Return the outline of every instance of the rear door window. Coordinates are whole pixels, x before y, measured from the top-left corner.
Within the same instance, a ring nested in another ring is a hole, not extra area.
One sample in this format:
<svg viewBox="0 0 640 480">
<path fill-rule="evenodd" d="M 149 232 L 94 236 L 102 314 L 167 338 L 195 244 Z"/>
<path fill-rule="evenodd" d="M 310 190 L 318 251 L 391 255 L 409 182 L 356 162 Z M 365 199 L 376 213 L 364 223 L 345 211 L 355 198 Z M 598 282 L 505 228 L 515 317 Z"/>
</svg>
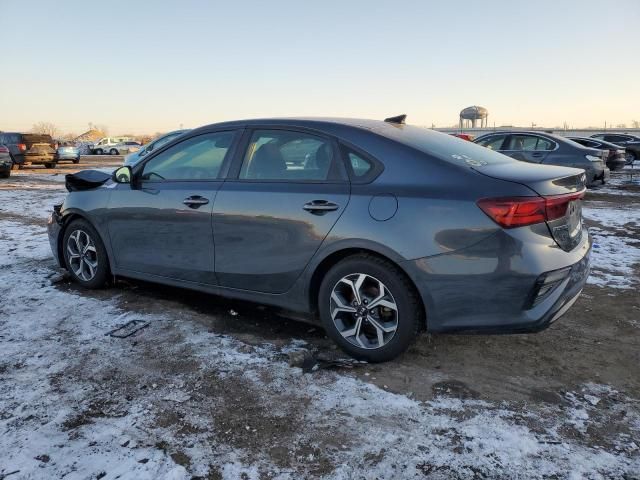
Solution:
<svg viewBox="0 0 640 480">
<path fill-rule="evenodd" d="M 510 139 L 507 148 L 504 150 L 513 151 L 545 151 L 552 150 L 554 146 L 554 143 L 541 137 L 525 135 L 512 135 Z"/>
<path fill-rule="evenodd" d="M 339 163 L 335 157 L 332 143 L 324 138 L 302 132 L 283 130 L 257 130 L 253 133 L 246 151 L 239 176 L 240 179 L 274 181 L 324 181 L 339 180 L 343 178 Z"/>
</svg>

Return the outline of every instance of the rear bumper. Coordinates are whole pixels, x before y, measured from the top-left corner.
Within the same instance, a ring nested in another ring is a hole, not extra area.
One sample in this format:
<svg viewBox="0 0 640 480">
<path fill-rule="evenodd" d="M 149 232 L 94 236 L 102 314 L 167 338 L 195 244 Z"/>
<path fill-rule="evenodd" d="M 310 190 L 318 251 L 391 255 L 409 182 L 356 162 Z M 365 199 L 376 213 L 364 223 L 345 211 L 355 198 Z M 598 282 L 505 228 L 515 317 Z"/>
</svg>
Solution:
<svg viewBox="0 0 640 480">
<path fill-rule="evenodd" d="M 10 157 L 8 155 L 5 157 L 0 158 L 0 172 L 6 173 L 6 171 L 10 171 L 13 163 Z"/>
<path fill-rule="evenodd" d="M 80 154 L 64 153 L 60 154 L 56 154 L 54 158 L 56 161 L 73 160 L 77 160 L 80 158 Z"/>
<path fill-rule="evenodd" d="M 25 154 L 24 157 L 23 163 L 41 164 L 50 163 L 55 163 L 56 160 L 53 154 L 47 155 L 33 155 Z"/>
<path fill-rule="evenodd" d="M 585 227 L 580 244 L 570 252 L 565 252 L 550 242 L 541 241 L 523 242 L 503 231 L 469 248 L 446 254 L 404 262 L 403 266 L 418 288 L 425 305 L 428 330 L 434 332 L 448 332 L 457 331 L 487 333 L 512 333 L 541 331 L 564 314 L 578 297 L 589 275 L 589 259 L 591 248 L 591 239 Z M 539 279 L 548 272 L 566 268 L 568 272 L 561 282 L 537 304 L 531 306 L 531 296 Z"/>
</svg>

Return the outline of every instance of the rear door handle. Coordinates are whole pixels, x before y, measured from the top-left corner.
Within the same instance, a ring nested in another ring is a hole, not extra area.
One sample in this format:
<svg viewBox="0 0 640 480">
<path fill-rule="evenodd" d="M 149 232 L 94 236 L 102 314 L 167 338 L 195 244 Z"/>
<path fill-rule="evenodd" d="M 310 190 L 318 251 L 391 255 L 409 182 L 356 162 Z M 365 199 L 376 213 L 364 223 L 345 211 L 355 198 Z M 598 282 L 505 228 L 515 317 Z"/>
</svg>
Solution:
<svg viewBox="0 0 640 480">
<path fill-rule="evenodd" d="M 209 203 L 209 199 L 197 195 L 195 196 L 188 197 L 183 200 L 183 203 L 191 208 L 196 209 L 203 205 L 205 205 Z"/>
<path fill-rule="evenodd" d="M 336 204 L 325 200 L 315 200 L 304 204 L 303 209 L 313 214 L 322 215 L 328 212 L 337 210 L 340 207 Z"/>
<path fill-rule="evenodd" d="M 542 157 L 543 155 L 543 153 L 539 152 L 536 152 L 532 153 L 532 156 L 535 157 Z"/>
</svg>

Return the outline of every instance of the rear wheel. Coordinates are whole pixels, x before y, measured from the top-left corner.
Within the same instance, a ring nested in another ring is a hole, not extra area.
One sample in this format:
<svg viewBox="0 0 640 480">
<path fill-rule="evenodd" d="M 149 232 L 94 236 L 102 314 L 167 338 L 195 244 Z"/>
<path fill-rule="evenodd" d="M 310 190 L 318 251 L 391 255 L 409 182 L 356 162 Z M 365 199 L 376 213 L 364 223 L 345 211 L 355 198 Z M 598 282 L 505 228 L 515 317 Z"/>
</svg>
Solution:
<svg viewBox="0 0 640 480">
<path fill-rule="evenodd" d="M 9 178 L 11 174 L 11 169 L 8 169 L 5 171 L 0 172 L 0 178 Z"/>
<path fill-rule="evenodd" d="M 100 148 L 96 149 L 94 151 L 95 156 L 96 155 L 101 155 L 103 154 L 103 150 Z"/>
<path fill-rule="evenodd" d="M 80 162 L 80 158 L 78 157 L 74 159 L 73 162 L 74 164 L 78 164 Z"/>
<path fill-rule="evenodd" d="M 626 161 L 628 165 L 630 165 L 634 163 L 637 159 L 636 153 L 628 151 L 625 154 Z"/>
<path fill-rule="evenodd" d="M 51 169 L 55 169 L 57 164 L 58 163 L 52 162 L 54 163 L 50 162 L 44 164 L 45 168 Z"/>
<path fill-rule="evenodd" d="M 423 324 L 423 309 L 419 298 L 412 284 L 396 266 L 386 260 L 366 254 L 346 258 L 334 266 L 326 275 L 321 284 L 319 295 L 319 310 L 321 319 L 328 335 L 345 351 L 355 358 L 372 362 L 381 362 L 391 360 L 406 350 L 418 334 Z"/>
<path fill-rule="evenodd" d="M 63 246 L 65 263 L 70 274 L 75 281 L 84 287 L 90 289 L 101 288 L 107 284 L 109 276 L 109 268 L 106 250 L 96 230 L 85 220 L 79 219 L 71 222 L 67 228 L 63 237 Z"/>
<path fill-rule="evenodd" d="M 118 155 L 119 153 L 117 149 L 113 148 L 112 148 L 109 153 L 112 155 Z"/>
</svg>

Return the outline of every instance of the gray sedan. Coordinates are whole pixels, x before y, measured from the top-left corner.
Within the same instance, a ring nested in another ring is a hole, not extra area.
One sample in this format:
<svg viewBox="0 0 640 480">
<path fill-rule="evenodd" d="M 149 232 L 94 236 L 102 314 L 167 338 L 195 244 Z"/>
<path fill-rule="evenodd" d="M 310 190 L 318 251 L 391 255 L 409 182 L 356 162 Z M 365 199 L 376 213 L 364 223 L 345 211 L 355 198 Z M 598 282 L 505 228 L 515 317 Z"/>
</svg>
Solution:
<svg viewBox="0 0 640 480">
<path fill-rule="evenodd" d="M 524 163 L 452 136 L 405 124 L 402 116 L 383 121 L 332 119 L 276 119 L 237 121 L 210 125 L 188 132 L 145 156 L 135 167 L 121 166 L 112 176 L 90 171 L 67 177 L 68 197 L 52 211 L 48 226 L 53 254 L 79 284 L 88 288 L 101 288 L 114 276 L 130 277 L 268 304 L 305 314 L 310 321 L 320 322 L 339 346 L 355 357 L 370 361 L 387 361 L 404 351 L 422 330 L 433 331 L 534 332 L 545 328 L 565 313 L 577 299 L 588 276 L 591 241 L 581 217 L 581 201 L 586 187 L 584 170 Z"/>
<path fill-rule="evenodd" d="M 603 160 L 603 151 L 593 148 L 588 148 L 560 136 L 539 132 L 516 131 L 494 132 L 480 136 L 472 142 L 525 162 L 581 168 L 586 172 L 587 180 L 587 185 L 592 185 L 598 182 L 605 183 L 610 176 L 610 172 Z"/>
</svg>

